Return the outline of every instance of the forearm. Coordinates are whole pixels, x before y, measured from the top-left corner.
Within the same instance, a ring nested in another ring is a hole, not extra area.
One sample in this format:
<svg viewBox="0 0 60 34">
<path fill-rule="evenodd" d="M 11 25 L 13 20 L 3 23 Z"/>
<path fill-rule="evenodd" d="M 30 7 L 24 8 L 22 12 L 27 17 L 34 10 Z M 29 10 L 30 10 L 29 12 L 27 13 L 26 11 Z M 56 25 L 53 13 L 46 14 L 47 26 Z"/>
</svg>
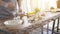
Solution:
<svg viewBox="0 0 60 34">
<path fill-rule="evenodd" d="M 19 10 L 21 5 L 21 0 L 17 0 L 18 2 Z"/>
</svg>

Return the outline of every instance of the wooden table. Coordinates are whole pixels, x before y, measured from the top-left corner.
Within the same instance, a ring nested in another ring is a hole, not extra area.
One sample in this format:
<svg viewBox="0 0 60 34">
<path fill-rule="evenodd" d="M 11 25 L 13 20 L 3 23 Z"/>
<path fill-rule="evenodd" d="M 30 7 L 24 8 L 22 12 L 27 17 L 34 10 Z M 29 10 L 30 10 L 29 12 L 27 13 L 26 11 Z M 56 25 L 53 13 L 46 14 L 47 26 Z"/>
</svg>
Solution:
<svg viewBox="0 0 60 34">
<path fill-rule="evenodd" d="M 41 19 L 34 23 L 27 23 L 27 25 L 21 24 L 23 25 L 17 26 L 15 27 L 17 28 L 12 28 L 12 29 L 8 27 L 6 28 L 2 28 L 4 27 L 0 26 L 0 29 L 7 30 L 13 33 L 14 34 L 18 34 L 16 33 L 21 34 L 30 34 L 28 33 L 35 29 L 39 27 L 41 28 L 42 32 L 42 34 L 43 34 L 43 26 L 51 21 L 56 19 L 60 17 L 60 12 L 53 13 L 49 12 L 46 12 L 46 16 L 45 16 Z"/>
</svg>

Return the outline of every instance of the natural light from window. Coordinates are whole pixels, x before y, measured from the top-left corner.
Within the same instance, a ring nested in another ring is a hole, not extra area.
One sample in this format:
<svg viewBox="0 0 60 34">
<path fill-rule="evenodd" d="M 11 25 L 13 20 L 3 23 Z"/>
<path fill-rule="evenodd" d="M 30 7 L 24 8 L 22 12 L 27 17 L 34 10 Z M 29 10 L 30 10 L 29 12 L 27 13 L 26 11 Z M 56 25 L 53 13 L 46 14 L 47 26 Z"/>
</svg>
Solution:
<svg viewBox="0 0 60 34">
<path fill-rule="evenodd" d="M 52 7 L 57 8 L 56 1 L 57 0 L 22 0 L 21 3 L 21 7 L 22 11 L 26 13 L 29 12 L 30 12 L 36 8 L 39 8 L 41 12 L 42 11 L 45 10 L 43 11 L 48 10 L 49 10 L 51 6 Z"/>
</svg>

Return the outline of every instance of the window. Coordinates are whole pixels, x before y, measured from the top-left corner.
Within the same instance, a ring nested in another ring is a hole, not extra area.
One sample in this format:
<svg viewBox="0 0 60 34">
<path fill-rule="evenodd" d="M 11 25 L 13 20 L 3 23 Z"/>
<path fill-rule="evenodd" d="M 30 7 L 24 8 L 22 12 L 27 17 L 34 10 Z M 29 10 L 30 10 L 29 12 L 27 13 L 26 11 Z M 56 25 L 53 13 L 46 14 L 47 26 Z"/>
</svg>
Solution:
<svg viewBox="0 0 60 34">
<path fill-rule="evenodd" d="M 41 11 L 45 10 L 49 10 L 51 6 L 52 7 L 57 8 L 56 1 L 57 0 L 22 0 L 21 3 L 21 7 L 22 11 L 26 13 L 31 11 L 35 9 L 33 8 L 37 8 L 36 7 L 40 9 Z"/>
</svg>

